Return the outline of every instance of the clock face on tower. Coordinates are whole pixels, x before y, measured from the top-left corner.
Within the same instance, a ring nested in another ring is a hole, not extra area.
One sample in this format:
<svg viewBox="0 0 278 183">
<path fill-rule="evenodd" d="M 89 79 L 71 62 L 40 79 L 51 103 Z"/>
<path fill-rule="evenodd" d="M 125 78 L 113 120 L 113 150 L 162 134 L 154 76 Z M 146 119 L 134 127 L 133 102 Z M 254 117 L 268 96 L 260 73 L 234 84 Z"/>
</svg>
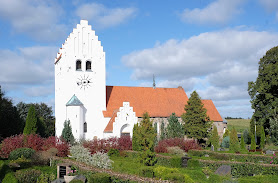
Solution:
<svg viewBox="0 0 278 183">
<path fill-rule="evenodd" d="M 92 83 L 91 78 L 88 77 L 90 76 L 82 75 L 84 76 L 80 76 L 77 81 L 77 85 L 81 88 L 79 89 L 84 89 L 85 91 L 85 89 L 90 87 Z"/>
</svg>

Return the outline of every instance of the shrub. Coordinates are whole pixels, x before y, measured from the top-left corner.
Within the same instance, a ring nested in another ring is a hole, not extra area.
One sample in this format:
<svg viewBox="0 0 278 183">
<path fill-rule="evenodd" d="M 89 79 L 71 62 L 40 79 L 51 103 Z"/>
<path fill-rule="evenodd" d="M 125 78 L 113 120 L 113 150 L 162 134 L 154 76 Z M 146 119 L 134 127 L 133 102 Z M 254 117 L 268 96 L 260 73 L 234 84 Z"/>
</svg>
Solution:
<svg viewBox="0 0 278 183">
<path fill-rule="evenodd" d="M 177 146 L 172 146 L 174 147 L 167 147 L 167 151 L 168 153 L 173 155 L 184 156 L 185 154 L 185 153 L 181 148 Z"/>
<path fill-rule="evenodd" d="M 27 168 L 31 166 L 31 160 L 29 159 L 27 159 L 22 156 L 22 157 L 19 158 L 15 160 L 10 161 L 10 164 L 16 164 L 20 165 L 20 168 Z"/>
<path fill-rule="evenodd" d="M 19 170 L 15 172 L 15 176 L 19 181 L 19 183 L 36 183 L 37 181 L 37 180 L 41 174 L 41 171 L 40 170 L 30 169 L 28 170 Z"/>
<path fill-rule="evenodd" d="M 241 141 L 240 144 L 241 142 L 240 147 L 242 150 L 245 150 L 245 145 L 244 136 L 242 134 L 241 139 Z"/>
<path fill-rule="evenodd" d="M 228 136 L 230 136 L 229 131 L 230 130 L 226 129 L 224 134 L 223 135 L 223 139 Z"/>
<path fill-rule="evenodd" d="M 0 160 L 0 180 L 3 179 L 5 174 L 10 171 L 10 169 L 6 163 L 2 160 Z"/>
<path fill-rule="evenodd" d="M 105 139 L 95 139 L 91 141 L 85 141 L 83 144 L 84 147 L 89 149 L 91 153 L 92 154 L 93 154 L 100 151 L 106 153 L 111 149 L 119 149 L 118 143 L 118 139 L 115 137 L 111 138 Z"/>
<path fill-rule="evenodd" d="M 184 174 L 184 179 L 186 183 L 194 183 L 196 181 L 192 181 L 194 180 L 188 176 L 190 175 Z"/>
<path fill-rule="evenodd" d="M 18 183 L 18 181 L 12 172 L 8 173 L 7 173 L 2 181 L 2 183 Z"/>
<path fill-rule="evenodd" d="M 74 179 L 71 181 L 69 182 L 72 183 L 83 183 L 83 181 L 82 180 Z"/>
<path fill-rule="evenodd" d="M 188 167 L 191 168 L 196 168 L 200 167 L 200 164 L 198 160 L 189 159 L 187 163 Z"/>
<path fill-rule="evenodd" d="M 37 183 L 48 183 L 53 181 L 57 178 L 56 177 L 53 173 L 47 174 L 49 173 L 42 173 L 38 178 Z"/>
<path fill-rule="evenodd" d="M 72 128 L 70 124 L 70 120 L 66 120 L 64 123 L 64 127 L 63 128 L 61 137 L 68 143 L 73 144 L 75 140 L 74 137 L 72 133 Z"/>
<path fill-rule="evenodd" d="M 39 136 L 40 135 L 34 134 L 29 134 L 31 135 L 24 136 L 24 147 L 26 147 L 34 149 L 35 151 L 39 151 L 42 150 L 42 147 L 44 143 L 44 139 Z"/>
<path fill-rule="evenodd" d="M 3 158 L 8 158 L 10 153 L 11 152 L 16 149 L 19 148 L 23 147 L 23 135 L 15 135 L 17 136 L 12 136 L 7 138 L 3 140 L 1 145 L 0 152 L 0 157 Z"/>
<path fill-rule="evenodd" d="M 30 148 L 19 148 L 17 149 L 16 149 L 10 153 L 9 158 L 11 160 L 15 160 L 21 157 L 25 157 L 27 159 L 31 158 L 32 156 L 35 152 L 36 151 Z"/>
<path fill-rule="evenodd" d="M 93 173 L 95 174 L 91 174 L 88 178 L 88 182 L 91 183 L 110 183 L 111 181 L 111 176 L 109 174 L 103 173 Z"/>
<path fill-rule="evenodd" d="M 66 141 L 60 140 L 56 143 L 56 147 L 58 151 L 57 156 L 62 157 L 66 157 L 69 153 L 69 145 L 65 142 Z"/>
<path fill-rule="evenodd" d="M 164 179 L 164 176 L 171 173 L 178 173 L 178 170 L 175 168 L 169 168 L 162 166 L 156 166 L 158 167 L 154 168 L 154 173 L 155 177 Z"/>
<path fill-rule="evenodd" d="M 152 167 L 141 167 L 139 170 L 139 175 L 145 177 L 153 178 L 154 176 L 154 168 Z"/>
<path fill-rule="evenodd" d="M 214 124 L 213 129 L 211 133 L 211 136 L 209 140 L 212 145 L 213 145 L 215 150 L 217 150 L 219 147 L 219 138 L 217 128 Z"/>
<path fill-rule="evenodd" d="M 131 140 L 130 136 L 120 136 L 122 137 L 118 138 L 118 148 L 116 149 L 121 150 L 132 150 L 132 138 Z"/>
<path fill-rule="evenodd" d="M 201 148 L 195 140 L 185 140 L 182 138 L 173 138 L 171 139 L 167 139 L 159 141 L 158 145 L 155 148 L 155 152 L 158 153 L 167 153 L 167 147 L 172 147 L 177 146 L 179 147 L 186 152 L 191 149 L 201 149 Z"/>
<path fill-rule="evenodd" d="M 229 148 L 230 150 L 235 152 L 239 151 L 239 143 L 237 133 L 234 127 L 233 128 L 230 135 L 230 144 Z"/>
<path fill-rule="evenodd" d="M 164 177 L 165 180 L 168 180 L 176 182 L 184 182 L 185 180 L 185 178 L 183 174 L 179 173 L 172 173 L 170 174 L 166 174 Z"/>
<path fill-rule="evenodd" d="M 228 136 L 226 136 L 223 140 L 221 144 L 221 147 L 228 148 L 229 148 L 230 142 L 230 137 Z"/>
<path fill-rule="evenodd" d="M 32 164 L 35 165 L 49 165 L 51 156 L 47 151 L 40 151 L 35 153 L 34 153 L 32 157 L 31 156 Z"/>
<path fill-rule="evenodd" d="M 243 132 L 244 140 L 245 144 L 250 144 L 250 140 L 251 142 L 249 133 L 248 129 L 245 129 Z"/>
<path fill-rule="evenodd" d="M 108 152 L 108 154 L 111 158 L 111 156 L 115 156 L 118 157 L 120 153 L 118 149 L 110 149 Z"/>
</svg>

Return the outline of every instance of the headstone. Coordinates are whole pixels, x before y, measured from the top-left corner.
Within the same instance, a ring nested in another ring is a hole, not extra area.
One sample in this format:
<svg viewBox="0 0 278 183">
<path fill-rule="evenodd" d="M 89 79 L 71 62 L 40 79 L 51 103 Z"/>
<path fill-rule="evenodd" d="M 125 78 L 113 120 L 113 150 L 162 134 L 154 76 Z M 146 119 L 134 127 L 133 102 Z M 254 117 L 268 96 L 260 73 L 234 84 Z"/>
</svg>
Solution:
<svg viewBox="0 0 278 183">
<path fill-rule="evenodd" d="M 267 150 L 266 153 L 268 155 L 273 155 L 275 152 L 271 150 Z"/>
<path fill-rule="evenodd" d="M 231 166 L 229 165 L 223 165 L 219 167 L 215 172 L 215 174 L 222 175 L 231 175 Z"/>
<path fill-rule="evenodd" d="M 182 157 L 181 161 L 182 159 L 182 167 L 187 167 L 187 163 L 190 158 L 191 160 L 191 157 L 190 157 L 184 156 L 186 157 Z"/>
<path fill-rule="evenodd" d="M 214 147 L 215 146 L 211 145 L 211 151 L 214 151 Z"/>
<path fill-rule="evenodd" d="M 226 151 L 225 148 L 219 148 L 219 151 Z"/>
<path fill-rule="evenodd" d="M 207 154 L 203 155 L 206 157 L 209 157 L 209 155 Z"/>
</svg>

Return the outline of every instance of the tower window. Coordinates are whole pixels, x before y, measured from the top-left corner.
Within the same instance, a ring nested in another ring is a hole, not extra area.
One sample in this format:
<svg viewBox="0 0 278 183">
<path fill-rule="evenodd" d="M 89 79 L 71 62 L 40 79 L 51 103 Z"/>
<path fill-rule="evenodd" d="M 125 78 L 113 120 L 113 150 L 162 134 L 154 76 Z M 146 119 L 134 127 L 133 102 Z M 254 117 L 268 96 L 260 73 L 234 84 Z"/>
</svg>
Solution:
<svg viewBox="0 0 278 183">
<path fill-rule="evenodd" d="M 82 61 L 78 60 L 76 62 L 76 70 L 81 70 L 81 62 Z"/>
<path fill-rule="evenodd" d="M 84 122 L 84 133 L 88 132 L 87 131 L 87 124 L 88 123 Z"/>
<path fill-rule="evenodd" d="M 91 61 L 87 61 L 86 64 L 86 70 L 91 70 Z"/>
</svg>

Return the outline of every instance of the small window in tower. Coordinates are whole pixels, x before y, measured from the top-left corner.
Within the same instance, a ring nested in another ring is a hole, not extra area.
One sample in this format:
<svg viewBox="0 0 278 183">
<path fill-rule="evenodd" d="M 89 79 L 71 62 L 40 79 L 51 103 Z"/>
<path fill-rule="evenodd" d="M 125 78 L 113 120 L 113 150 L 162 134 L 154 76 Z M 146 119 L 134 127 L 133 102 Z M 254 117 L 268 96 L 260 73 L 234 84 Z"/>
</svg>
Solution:
<svg viewBox="0 0 278 183">
<path fill-rule="evenodd" d="M 91 61 L 87 61 L 86 64 L 86 70 L 91 70 Z"/>
<path fill-rule="evenodd" d="M 84 126 L 84 133 L 88 132 L 87 131 L 87 123 L 85 121 Z"/>
<path fill-rule="evenodd" d="M 81 62 L 82 61 L 78 60 L 76 62 L 76 70 L 81 70 Z"/>
</svg>

